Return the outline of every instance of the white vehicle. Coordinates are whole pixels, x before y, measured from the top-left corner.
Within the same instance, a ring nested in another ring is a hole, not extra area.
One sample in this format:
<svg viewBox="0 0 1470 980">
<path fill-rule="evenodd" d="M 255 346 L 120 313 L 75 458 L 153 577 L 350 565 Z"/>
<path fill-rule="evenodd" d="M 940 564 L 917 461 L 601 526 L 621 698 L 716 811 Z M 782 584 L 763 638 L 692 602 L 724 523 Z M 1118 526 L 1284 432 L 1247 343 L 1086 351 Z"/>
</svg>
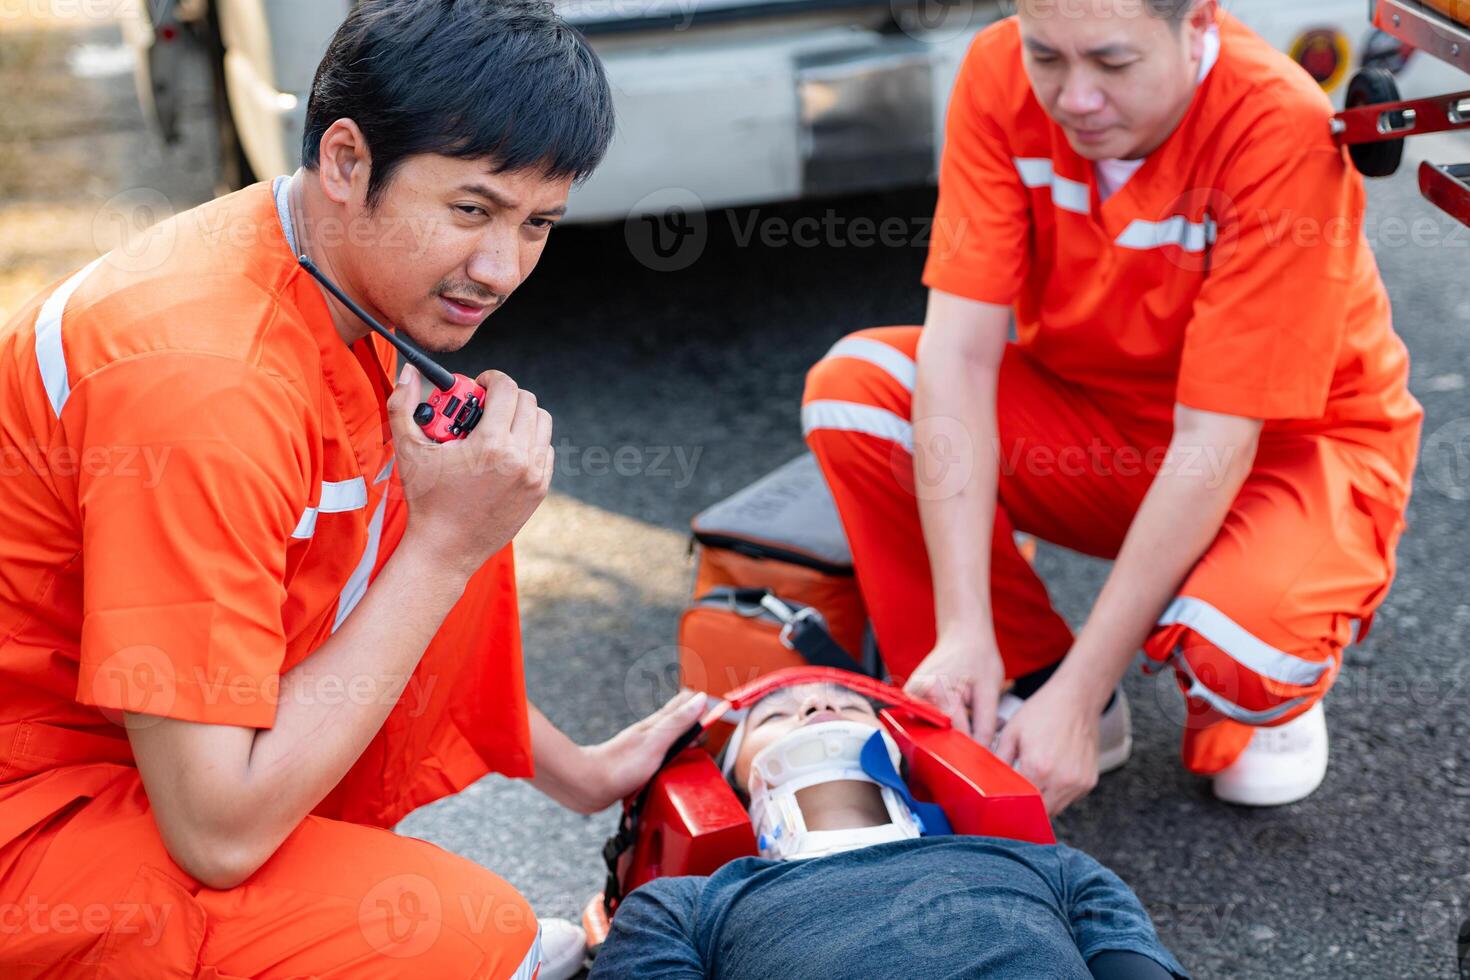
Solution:
<svg viewBox="0 0 1470 980">
<path fill-rule="evenodd" d="M 572 196 L 569 219 L 586 222 L 664 213 L 670 206 L 715 208 L 921 184 L 935 180 L 947 98 L 972 35 L 1012 8 L 1004 0 L 558 0 L 563 15 L 585 32 L 605 63 L 617 102 L 618 132 L 603 167 Z M 195 37 L 206 45 L 215 69 L 222 184 L 232 187 L 297 168 L 307 96 L 327 41 L 350 7 L 349 0 L 138 0 L 130 35 L 139 50 L 139 92 L 165 138 L 176 133 L 179 45 Z M 1226 0 L 1225 6 L 1273 43 L 1293 54 L 1340 101 L 1346 80 L 1365 59 L 1397 70 L 1406 96 L 1463 87 L 1463 76 L 1434 59 L 1407 56 L 1399 42 L 1370 28 L 1368 0 Z"/>
</svg>

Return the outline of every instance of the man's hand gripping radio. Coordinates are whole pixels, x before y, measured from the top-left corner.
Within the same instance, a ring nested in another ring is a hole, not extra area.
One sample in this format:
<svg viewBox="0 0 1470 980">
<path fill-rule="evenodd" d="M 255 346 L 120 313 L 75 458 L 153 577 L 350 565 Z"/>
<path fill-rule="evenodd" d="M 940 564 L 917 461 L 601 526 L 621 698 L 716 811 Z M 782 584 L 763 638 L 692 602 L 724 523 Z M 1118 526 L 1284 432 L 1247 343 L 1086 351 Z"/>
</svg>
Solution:
<svg viewBox="0 0 1470 980">
<path fill-rule="evenodd" d="M 468 377 L 450 373 L 405 339 L 388 330 L 371 316 L 320 271 L 308 257 L 300 255 L 298 263 L 345 306 L 361 319 L 375 332 L 389 341 L 407 361 L 434 385 L 436 390 L 414 411 L 414 420 L 430 439 L 442 443 L 464 438 L 472 431 L 483 415 L 486 392 L 483 387 Z"/>
</svg>

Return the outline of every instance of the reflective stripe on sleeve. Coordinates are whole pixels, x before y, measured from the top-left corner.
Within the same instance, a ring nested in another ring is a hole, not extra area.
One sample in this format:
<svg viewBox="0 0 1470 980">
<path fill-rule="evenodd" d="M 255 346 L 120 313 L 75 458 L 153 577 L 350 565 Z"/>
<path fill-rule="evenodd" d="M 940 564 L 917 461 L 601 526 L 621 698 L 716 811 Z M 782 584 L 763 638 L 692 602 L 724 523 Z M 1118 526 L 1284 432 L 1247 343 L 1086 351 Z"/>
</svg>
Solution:
<svg viewBox="0 0 1470 980">
<path fill-rule="evenodd" d="M 320 502 L 317 507 L 307 507 L 292 534 L 292 538 L 305 539 L 314 536 L 318 513 L 341 513 L 365 508 L 367 501 L 367 486 L 362 476 L 343 481 L 322 483 Z"/>
<path fill-rule="evenodd" d="M 105 257 L 99 257 L 62 284 L 43 304 L 35 324 L 35 352 L 43 384 L 54 412 L 59 417 L 71 392 L 62 339 L 62 324 L 64 312 L 69 299 L 102 262 Z"/>
<path fill-rule="evenodd" d="M 856 403 L 836 401 L 813 401 L 802 407 L 802 420 L 804 436 L 819 430 L 829 430 L 855 432 L 874 436 L 900 444 L 912 454 L 913 448 L 913 430 L 910 422 L 885 409 Z"/>
</svg>

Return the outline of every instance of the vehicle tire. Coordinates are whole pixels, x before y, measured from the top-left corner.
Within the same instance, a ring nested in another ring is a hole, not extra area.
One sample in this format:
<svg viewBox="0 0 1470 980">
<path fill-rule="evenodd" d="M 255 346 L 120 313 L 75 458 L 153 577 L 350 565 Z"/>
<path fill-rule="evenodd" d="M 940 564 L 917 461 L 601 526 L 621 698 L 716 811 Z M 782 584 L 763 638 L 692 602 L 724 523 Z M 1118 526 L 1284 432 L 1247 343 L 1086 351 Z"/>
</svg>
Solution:
<svg viewBox="0 0 1470 980">
<path fill-rule="evenodd" d="M 1347 109 L 1397 102 L 1402 98 L 1393 74 L 1384 68 L 1373 67 L 1361 70 L 1352 78 L 1347 91 L 1345 104 Z M 1397 172 L 1403 160 L 1405 139 L 1348 146 L 1355 167 L 1364 175 L 1370 177 L 1387 177 Z M 1402 113 L 1392 113 L 1389 121 L 1393 126 L 1403 125 Z"/>
<path fill-rule="evenodd" d="M 216 0 L 209 4 L 207 17 L 204 24 L 205 42 L 212 70 L 213 114 L 216 122 L 218 171 L 216 181 L 216 192 L 220 194 L 230 193 L 255 183 L 257 178 L 241 143 L 229 102 L 224 63 L 225 52 Z"/>
</svg>

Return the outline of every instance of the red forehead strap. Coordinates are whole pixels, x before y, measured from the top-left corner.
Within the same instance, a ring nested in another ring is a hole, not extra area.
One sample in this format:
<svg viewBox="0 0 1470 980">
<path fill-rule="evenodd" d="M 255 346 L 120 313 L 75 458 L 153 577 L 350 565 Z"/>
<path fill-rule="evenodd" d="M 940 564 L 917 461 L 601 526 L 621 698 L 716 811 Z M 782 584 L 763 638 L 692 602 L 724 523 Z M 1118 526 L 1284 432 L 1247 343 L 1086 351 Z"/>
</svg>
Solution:
<svg viewBox="0 0 1470 980">
<path fill-rule="evenodd" d="M 833 668 L 808 666 L 785 668 L 763 676 L 726 694 L 724 704 L 718 706 L 709 721 L 715 720 L 728 711 L 743 711 L 773 692 L 780 689 L 812 683 L 828 683 L 844 687 L 885 704 L 897 715 L 904 715 L 939 728 L 951 728 L 949 717 L 933 706 L 908 696 L 896 687 L 866 676 Z"/>
</svg>

